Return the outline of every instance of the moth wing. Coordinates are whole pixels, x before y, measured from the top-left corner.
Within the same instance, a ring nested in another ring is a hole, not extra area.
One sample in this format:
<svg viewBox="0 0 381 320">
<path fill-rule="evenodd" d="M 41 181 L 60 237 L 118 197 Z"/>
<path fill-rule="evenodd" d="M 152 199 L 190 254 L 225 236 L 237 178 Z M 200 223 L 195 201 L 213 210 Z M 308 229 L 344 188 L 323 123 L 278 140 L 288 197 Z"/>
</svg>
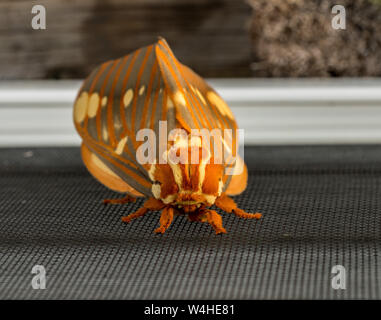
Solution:
<svg viewBox="0 0 381 320">
<path fill-rule="evenodd" d="M 108 176 L 104 178 L 104 172 L 99 180 L 107 186 L 112 188 L 127 189 L 126 184 L 137 192 L 148 197 L 152 195 L 152 181 L 149 175 L 150 165 L 137 160 L 137 152 L 144 142 L 137 139 L 137 134 L 140 129 L 151 129 L 156 135 L 152 145 L 159 146 L 159 120 L 167 120 L 169 130 L 175 126 L 174 111 L 169 102 L 167 89 L 158 65 L 154 44 L 140 49 L 124 57 L 107 62 L 98 67 L 85 81 L 77 97 L 74 108 L 74 124 L 90 153 L 95 154 L 106 167 L 123 181 L 126 185 L 122 185 Z M 86 165 L 92 169 L 95 176 L 95 170 L 100 170 L 88 160 Z M 154 152 L 154 161 L 158 152 Z"/>
<path fill-rule="evenodd" d="M 189 132 L 193 129 L 200 128 L 200 124 L 199 120 L 193 111 L 190 101 L 190 97 L 187 90 L 187 85 L 181 70 L 180 64 L 173 54 L 167 43 L 164 39 L 160 39 L 155 46 L 155 50 L 161 73 L 163 77 L 168 93 L 170 100 L 174 106 L 176 122 L 183 128 Z"/>
<path fill-rule="evenodd" d="M 89 172 L 93 175 L 96 179 L 107 187 L 115 191 L 129 194 L 135 197 L 140 197 L 145 196 L 134 189 L 107 167 L 107 165 L 94 153 L 89 150 L 83 142 L 81 146 L 81 151 L 82 159 Z"/>
<path fill-rule="evenodd" d="M 185 129 L 189 132 L 193 129 L 208 129 L 210 133 L 214 129 L 230 129 L 231 135 L 226 142 L 225 136 L 221 138 L 228 155 L 224 160 L 226 165 L 231 167 L 227 172 L 237 169 L 233 167 L 239 163 L 245 167 L 240 174 L 233 175 L 229 174 L 224 174 L 224 191 L 232 195 L 241 193 L 246 188 L 248 175 L 246 166 L 238 154 L 235 162 L 232 150 L 236 150 L 237 139 L 236 132 L 237 126 L 235 118 L 227 104 L 223 100 L 208 83 L 188 67 L 180 63 L 174 56 L 168 45 L 164 39 L 160 39 L 155 48 L 162 74 L 169 90 L 169 94 L 175 106 L 175 114 L 177 122 Z"/>
<path fill-rule="evenodd" d="M 74 108 L 74 122 L 77 130 L 90 152 L 96 155 L 105 166 L 135 191 L 146 196 L 151 196 L 152 181 L 149 176 L 149 165 L 143 165 L 137 159 L 137 152 L 143 142 L 137 141 L 136 136 L 139 130 L 145 128 L 151 129 L 156 134 L 155 159 L 159 156 L 160 135 L 159 120 L 167 120 L 167 132 L 176 127 L 181 126 L 189 132 L 193 129 L 232 129 L 232 143 L 236 143 L 236 123 L 230 110 L 224 102 L 212 88 L 200 77 L 191 70 L 178 62 L 163 38 L 154 44 L 138 50 L 122 58 L 106 62 L 100 66 L 85 80 L 76 100 Z M 244 189 L 246 184 L 244 173 L 234 178 L 233 192 Z M 226 191 L 232 179 L 232 175 L 224 175 L 224 187 Z M 108 186 L 115 187 L 108 177 L 100 181 Z"/>
<path fill-rule="evenodd" d="M 228 148 L 227 150 L 230 155 L 225 160 L 229 166 L 235 164 L 235 166 L 230 168 L 226 168 L 225 172 L 233 172 L 241 166 L 242 166 L 240 174 L 225 174 L 224 179 L 224 191 L 229 195 L 237 195 L 243 192 L 247 188 L 248 172 L 247 167 L 240 155 L 238 153 L 235 161 L 231 150 L 234 149 L 237 143 L 237 124 L 233 114 L 227 104 L 207 82 L 185 65 L 181 65 L 183 76 L 187 79 L 187 83 L 190 87 L 189 91 L 193 93 L 193 101 L 201 106 L 201 112 L 204 119 L 205 125 L 209 130 L 213 130 L 215 128 L 226 129 L 230 129 L 232 134 L 228 139 L 223 141 L 224 148 Z"/>
<path fill-rule="evenodd" d="M 236 175 L 232 175 L 227 188 L 225 189 L 225 193 L 232 196 L 241 194 L 246 188 L 247 187 L 248 175 L 248 170 L 246 164 L 243 163 L 243 169 L 241 173 Z M 238 160 L 241 161 L 243 160 Z"/>
</svg>

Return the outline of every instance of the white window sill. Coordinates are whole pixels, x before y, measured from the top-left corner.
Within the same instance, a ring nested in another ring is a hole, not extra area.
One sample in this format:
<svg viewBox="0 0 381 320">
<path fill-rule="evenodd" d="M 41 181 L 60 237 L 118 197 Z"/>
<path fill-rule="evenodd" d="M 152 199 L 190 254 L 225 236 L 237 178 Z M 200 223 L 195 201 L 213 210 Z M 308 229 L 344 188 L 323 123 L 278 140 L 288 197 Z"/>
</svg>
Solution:
<svg viewBox="0 0 381 320">
<path fill-rule="evenodd" d="M 294 80 L 284 79 L 209 79 L 211 84 L 230 106 L 237 119 L 239 126 L 245 130 L 245 143 L 249 145 L 278 144 L 358 144 L 381 143 L 381 79 L 353 79 L 325 80 L 303 79 Z M 72 123 L 72 105 L 81 81 L 2 81 L 0 85 L 0 147 L 35 146 L 75 146 L 81 143 Z"/>
</svg>

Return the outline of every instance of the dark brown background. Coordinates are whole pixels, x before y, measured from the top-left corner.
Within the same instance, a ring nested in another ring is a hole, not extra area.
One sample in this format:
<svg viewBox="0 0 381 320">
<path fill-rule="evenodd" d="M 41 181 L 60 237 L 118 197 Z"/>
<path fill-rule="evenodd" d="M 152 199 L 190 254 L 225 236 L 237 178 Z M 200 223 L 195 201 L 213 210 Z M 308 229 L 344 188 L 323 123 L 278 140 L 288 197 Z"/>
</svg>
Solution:
<svg viewBox="0 0 381 320">
<path fill-rule="evenodd" d="M 122 56 L 140 47 L 155 42 L 158 36 L 165 37 L 179 60 L 192 67 L 205 76 L 250 76 L 250 38 L 247 26 L 251 15 L 250 6 L 243 1 L 231 0 L 206 1 L 202 0 L 51 0 L 32 1 L 10 0 L 1 0 L 0 7 L 2 18 L 0 22 L 0 69 L 2 78 L 76 78 L 85 76 L 98 64 L 106 60 Z M 43 4 L 47 9 L 47 30 L 33 30 L 30 25 L 32 17 L 31 10 L 33 4 Z"/>
<path fill-rule="evenodd" d="M 154 42 L 159 35 L 166 38 L 178 59 L 206 77 L 245 77 L 250 76 L 273 77 L 334 76 L 381 76 L 381 0 L 253 0 L 247 1 L 241 0 L 44 0 L 36 1 L 14 0 L 0 0 L 0 79 L 83 78 L 98 64 L 106 60 L 120 57 L 140 47 Z M 331 7 L 335 4 L 345 4 L 347 11 L 347 31 L 331 29 Z M 34 4 L 43 4 L 47 10 L 47 30 L 33 30 L 30 25 L 32 17 L 31 9 Z"/>
</svg>

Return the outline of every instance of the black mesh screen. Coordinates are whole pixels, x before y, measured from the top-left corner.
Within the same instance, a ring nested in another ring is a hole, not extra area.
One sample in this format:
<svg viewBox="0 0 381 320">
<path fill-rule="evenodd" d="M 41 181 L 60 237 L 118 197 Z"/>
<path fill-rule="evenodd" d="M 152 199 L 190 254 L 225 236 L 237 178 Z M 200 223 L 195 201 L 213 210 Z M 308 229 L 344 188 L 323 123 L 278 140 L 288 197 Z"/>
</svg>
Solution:
<svg viewBox="0 0 381 320">
<path fill-rule="evenodd" d="M 81 162 L 78 148 L 0 149 L 0 298 L 127 299 L 282 299 L 381 298 L 380 290 L 381 208 L 381 146 L 320 146 L 316 147 L 254 147 L 245 149 L 245 157 L 250 173 L 248 190 L 236 198 L 240 207 L 250 212 L 258 211 L 264 214 L 260 221 L 246 221 L 225 213 L 223 218 L 228 234 L 216 236 L 210 226 L 178 217 L 163 236 L 152 233 L 158 225 L 159 213 L 152 213 L 127 225 L 121 222 L 120 217 L 137 209 L 143 201 L 132 204 L 103 206 L 101 199 L 120 196 L 105 188 L 89 175 Z M 347 277 L 346 290 L 334 290 L 331 286 L 331 268 L 335 265 L 344 265 Z M 33 290 L 31 284 L 33 265 L 45 266 L 47 274 L 47 289 Z"/>
</svg>

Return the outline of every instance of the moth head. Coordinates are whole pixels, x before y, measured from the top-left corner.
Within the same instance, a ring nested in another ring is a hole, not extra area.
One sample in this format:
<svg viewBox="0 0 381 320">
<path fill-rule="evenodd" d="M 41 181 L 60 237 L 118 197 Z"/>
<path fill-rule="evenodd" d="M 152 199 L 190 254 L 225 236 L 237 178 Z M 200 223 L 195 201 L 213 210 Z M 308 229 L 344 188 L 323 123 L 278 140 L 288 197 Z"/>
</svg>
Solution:
<svg viewBox="0 0 381 320">
<path fill-rule="evenodd" d="M 223 187 L 223 175 L 224 169 L 222 164 L 215 164 L 208 150 L 199 145 L 192 145 L 177 148 L 173 148 L 168 150 L 165 155 L 167 163 L 163 164 L 152 164 L 150 171 L 150 176 L 153 182 L 152 187 L 152 192 L 155 198 L 159 199 L 166 204 L 171 204 L 177 209 L 186 213 L 195 211 L 203 207 L 213 205 L 217 197 L 221 194 Z"/>
</svg>

